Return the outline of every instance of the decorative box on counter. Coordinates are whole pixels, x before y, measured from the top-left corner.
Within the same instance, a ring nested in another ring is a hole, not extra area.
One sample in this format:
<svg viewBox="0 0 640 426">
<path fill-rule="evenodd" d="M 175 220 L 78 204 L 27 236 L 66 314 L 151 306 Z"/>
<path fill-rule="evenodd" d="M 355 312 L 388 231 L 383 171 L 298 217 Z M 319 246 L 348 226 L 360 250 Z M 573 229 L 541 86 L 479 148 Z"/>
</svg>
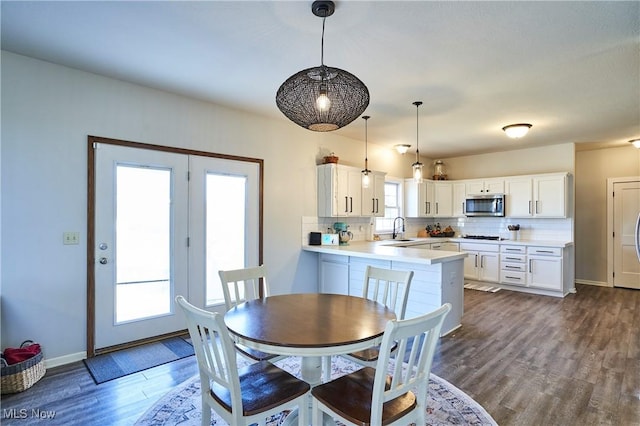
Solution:
<svg viewBox="0 0 640 426">
<path fill-rule="evenodd" d="M 333 234 L 325 233 L 327 234 L 322 234 L 321 244 L 324 245 L 339 245 L 339 235 L 337 234 Z"/>
</svg>

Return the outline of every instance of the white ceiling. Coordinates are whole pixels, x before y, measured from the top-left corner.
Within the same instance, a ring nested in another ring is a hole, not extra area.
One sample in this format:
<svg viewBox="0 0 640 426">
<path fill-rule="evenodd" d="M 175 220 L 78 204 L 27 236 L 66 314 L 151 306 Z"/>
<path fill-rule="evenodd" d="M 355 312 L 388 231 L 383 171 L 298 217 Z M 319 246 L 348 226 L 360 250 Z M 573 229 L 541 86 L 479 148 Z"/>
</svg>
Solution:
<svg viewBox="0 0 640 426">
<path fill-rule="evenodd" d="M 416 112 L 412 102 L 420 99 L 420 153 L 434 158 L 572 142 L 580 148 L 623 145 L 640 134 L 640 2 L 519 2 L 337 1 L 335 14 L 326 20 L 324 64 L 352 72 L 368 86 L 372 100 L 367 110 L 369 142 L 385 145 L 401 143 L 416 144 Z M 290 122 L 275 106 L 275 92 L 285 79 L 302 69 L 319 65 L 322 20 L 311 13 L 311 1 L 205 1 L 195 2 L 159 1 L 17 2 L 1 1 L 1 49 L 115 78 L 190 96 Z M 520 141 L 506 138 L 500 127 L 517 122 L 533 123 L 530 133 Z M 360 141 L 364 139 L 364 120 L 358 120 L 335 132 Z"/>
</svg>

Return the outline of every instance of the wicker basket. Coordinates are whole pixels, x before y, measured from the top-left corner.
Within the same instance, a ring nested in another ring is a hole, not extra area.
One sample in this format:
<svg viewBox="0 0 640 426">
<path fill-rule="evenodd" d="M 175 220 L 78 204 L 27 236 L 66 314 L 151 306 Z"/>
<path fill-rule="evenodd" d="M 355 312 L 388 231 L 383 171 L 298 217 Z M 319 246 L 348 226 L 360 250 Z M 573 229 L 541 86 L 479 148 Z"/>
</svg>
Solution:
<svg viewBox="0 0 640 426">
<path fill-rule="evenodd" d="M 21 392 L 31 387 L 45 375 L 46 370 L 43 353 L 39 352 L 38 354 L 22 362 L 8 366 L 4 360 L 1 370 L 1 394 L 7 394 Z"/>
</svg>

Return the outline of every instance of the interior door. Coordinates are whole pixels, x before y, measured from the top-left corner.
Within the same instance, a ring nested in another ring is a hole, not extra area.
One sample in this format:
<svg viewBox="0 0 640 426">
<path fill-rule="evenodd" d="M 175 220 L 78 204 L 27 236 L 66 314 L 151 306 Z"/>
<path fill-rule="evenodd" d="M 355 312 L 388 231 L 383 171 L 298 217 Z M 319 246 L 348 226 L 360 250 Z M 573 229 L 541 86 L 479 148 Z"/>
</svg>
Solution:
<svg viewBox="0 0 640 426">
<path fill-rule="evenodd" d="M 188 226 L 188 156 L 175 153 L 99 143 L 94 145 L 95 165 L 95 262 L 94 266 L 95 286 L 95 348 L 104 348 L 184 329 L 184 319 L 176 314 L 174 298 L 178 294 L 188 294 L 188 253 L 187 248 Z"/>
<path fill-rule="evenodd" d="M 640 262 L 636 252 L 635 239 L 636 225 L 640 211 L 640 182 L 620 182 L 614 184 L 614 214 L 614 286 L 621 287 L 640 289 Z"/>
</svg>

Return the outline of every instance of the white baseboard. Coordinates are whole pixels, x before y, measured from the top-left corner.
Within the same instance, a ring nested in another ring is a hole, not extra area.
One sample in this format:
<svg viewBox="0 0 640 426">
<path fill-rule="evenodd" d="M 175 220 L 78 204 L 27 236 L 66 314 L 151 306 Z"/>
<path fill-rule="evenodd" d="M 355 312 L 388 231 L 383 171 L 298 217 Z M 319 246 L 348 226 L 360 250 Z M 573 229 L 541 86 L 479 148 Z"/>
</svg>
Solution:
<svg viewBox="0 0 640 426">
<path fill-rule="evenodd" d="M 595 286 L 610 287 L 608 283 L 606 282 L 597 281 L 587 280 L 576 279 L 575 282 L 575 283 L 580 284 L 591 285 Z"/>
<path fill-rule="evenodd" d="M 45 368 L 51 368 L 83 360 L 87 358 L 87 354 L 85 350 L 84 352 L 79 352 L 58 357 L 49 359 L 45 358 Z"/>
</svg>

